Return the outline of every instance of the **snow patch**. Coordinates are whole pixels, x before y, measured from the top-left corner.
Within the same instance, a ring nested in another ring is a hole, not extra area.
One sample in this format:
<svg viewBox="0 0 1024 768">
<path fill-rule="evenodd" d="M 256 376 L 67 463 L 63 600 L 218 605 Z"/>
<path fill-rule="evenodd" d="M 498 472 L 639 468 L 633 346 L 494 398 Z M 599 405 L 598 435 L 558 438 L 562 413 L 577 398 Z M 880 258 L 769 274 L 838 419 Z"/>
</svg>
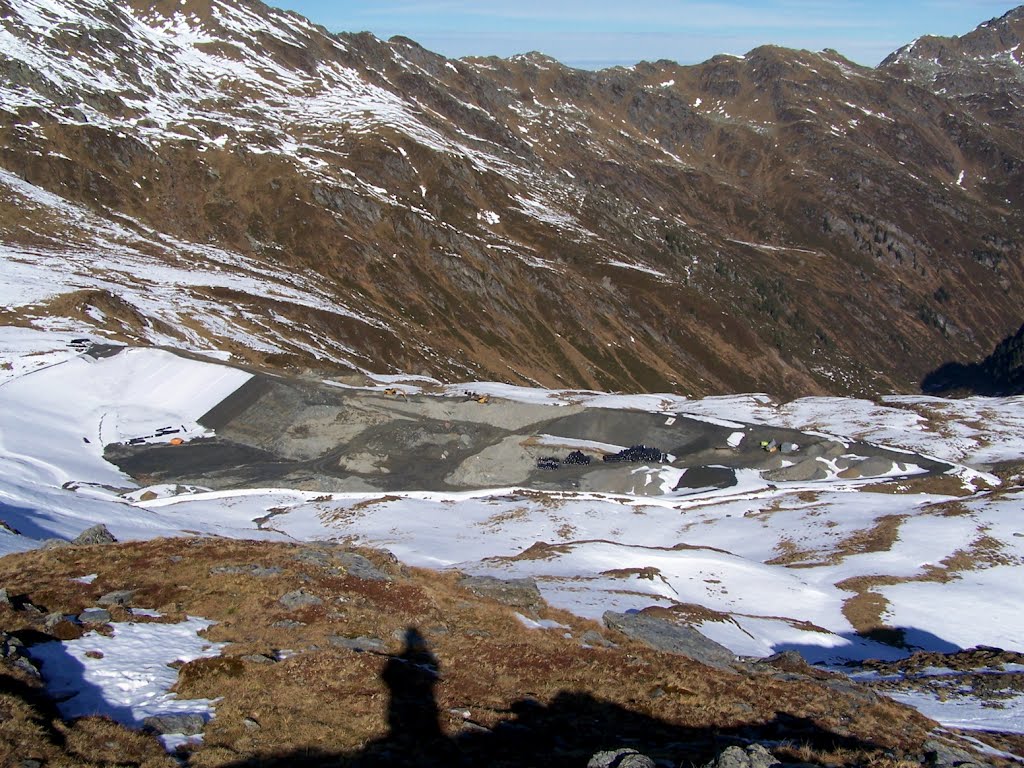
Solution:
<svg viewBox="0 0 1024 768">
<path fill-rule="evenodd" d="M 174 714 L 198 714 L 209 720 L 213 715 L 213 701 L 206 699 L 180 699 L 169 690 L 177 682 L 177 669 L 167 666 L 176 661 L 188 662 L 199 658 L 217 656 L 226 644 L 210 643 L 199 635 L 213 623 L 200 618 L 190 617 L 178 624 L 152 623 L 112 623 L 113 635 L 105 636 L 93 631 L 76 640 L 49 642 L 33 646 L 28 650 L 33 659 L 39 662 L 48 693 L 57 701 L 62 716 L 69 719 L 87 716 L 104 716 L 130 727 L 141 727 L 145 717 Z M 161 737 L 169 751 L 190 740 L 187 736 L 173 734 Z"/>
</svg>

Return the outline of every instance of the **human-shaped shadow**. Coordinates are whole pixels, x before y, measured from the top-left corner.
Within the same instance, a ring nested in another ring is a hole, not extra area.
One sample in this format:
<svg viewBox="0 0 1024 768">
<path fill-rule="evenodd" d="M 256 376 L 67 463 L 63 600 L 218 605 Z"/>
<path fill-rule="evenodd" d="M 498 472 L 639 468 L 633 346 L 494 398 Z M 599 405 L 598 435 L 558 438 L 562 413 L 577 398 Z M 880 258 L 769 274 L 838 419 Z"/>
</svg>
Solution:
<svg viewBox="0 0 1024 768">
<path fill-rule="evenodd" d="M 387 766 L 418 768 L 520 768 L 548 764 L 584 767 L 595 752 L 631 746 L 663 761 L 702 765 L 727 745 L 783 741 L 825 749 L 874 750 L 881 746 L 832 732 L 807 719 L 779 711 L 769 722 L 754 722 L 726 728 L 696 728 L 677 725 L 646 713 L 596 698 L 587 692 L 561 691 L 546 703 L 527 697 L 511 702 L 505 718 L 490 728 L 463 729 L 449 737 L 444 731 L 434 689 L 441 680 L 439 663 L 421 633 L 413 627 L 406 629 L 402 652 L 389 656 L 380 677 L 389 690 L 388 733 L 354 752 L 334 753 L 310 745 L 297 751 L 257 755 L 225 765 L 220 768 L 376 768 Z"/>
<path fill-rule="evenodd" d="M 449 764 L 456 751 L 453 743 L 442 730 L 435 689 L 440 677 L 440 666 L 423 635 L 414 627 L 408 627 L 405 633 L 403 650 L 398 654 L 390 655 L 380 677 L 389 691 L 388 720 L 389 731 L 386 736 L 369 744 L 360 756 L 354 756 L 353 763 L 360 766 Z"/>
<path fill-rule="evenodd" d="M 390 656 L 381 676 L 389 691 L 390 700 L 388 713 L 389 737 L 394 742 L 425 747 L 431 747 L 445 738 L 441 730 L 439 713 L 434 690 L 440 675 L 439 664 L 421 633 L 413 626 L 406 630 L 404 641 L 406 645 L 400 654 Z"/>
</svg>

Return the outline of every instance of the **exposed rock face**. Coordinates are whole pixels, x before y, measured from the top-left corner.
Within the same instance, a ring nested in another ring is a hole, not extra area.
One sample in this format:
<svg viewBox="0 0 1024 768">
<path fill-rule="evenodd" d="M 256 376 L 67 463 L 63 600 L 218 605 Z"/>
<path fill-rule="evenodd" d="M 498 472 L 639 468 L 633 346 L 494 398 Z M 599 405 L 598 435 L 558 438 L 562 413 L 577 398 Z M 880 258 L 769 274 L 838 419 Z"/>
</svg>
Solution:
<svg viewBox="0 0 1024 768">
<path fill-rule="evenodd" d="M 1020 44 L 1024 41 L 1024 5 L 979 26 L 976 30 L 959 37 L 947 38 L 924 36 L 898 50 L 881 63 L 881 68 L 920 83 L 925 83 L 933 90 L 971 102 L 975 96 L 981 97 L 975 104 L 984 105 L 987 97 L 995 93 L 1011 96 L 1024 94 L 1023 52 Z M 998 109 L 996 114 L 1004 120 L 1020 120 L 1019 110 Z"/>
<path fill-rule="evenodd" d="M 0 219 L 6 243 L 55 280 L 47 303 L 18 311 L 20 321 L 53 313 L 101 327 L 116 339 L 153 342 L 169 338 L 222 348 L 264 364 L 422 372 L 444 378 L 485 378 L 630 390 L 769 391 L 780 395 L 913 390 L 926 374 L 949 360 L 978 359 L 1023 320 L 1024 131 L 1021 123 L 1020 8 L 958 39 L 922 38 L 875 69 L 859 67 L 833 52 L 796 52 L 769 46 L 687 67 L 663 61 L 598 72 L 575 71 L 542 56 L 448 61 L 403 38 L 330 34 L 300 18 L 253 2 L 200 0 L 177 3 L 10 0 L 0 21 L 9 41 L 0 47 Z M 170 270 L 160 292 L 151 291 L 143 275 L 155 263 Z M 117 267 L 124 284 L 81 277 Z M 70 264 L 80 272 L 73 286 L 58 279 Z"/>
</svg>

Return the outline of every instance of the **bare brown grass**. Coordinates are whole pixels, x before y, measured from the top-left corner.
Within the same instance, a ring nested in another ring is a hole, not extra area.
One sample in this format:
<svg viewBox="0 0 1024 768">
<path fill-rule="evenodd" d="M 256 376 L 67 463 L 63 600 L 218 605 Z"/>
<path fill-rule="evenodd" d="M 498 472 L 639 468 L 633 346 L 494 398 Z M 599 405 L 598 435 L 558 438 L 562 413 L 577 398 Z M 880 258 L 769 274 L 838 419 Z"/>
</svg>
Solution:
<svg viewBox="0 0 1024 768">
<path fill-rule="evenodd" d="M 205 636 L 228 645 L 221 657 L 191 662 L 180 667 L 176 691 L 180 697 L 218 697 L 217 714 L 207 727 L 203 743 L 189 755 L 189 765 L 203 768 L 260 759 L 261 755 L 312 752 L 343 756 L 378 747 L 389 732 L 389 692 L 381 677 L 392 655 L 402 652 L 405 631 L 416 626 L 440 663 L 440 678 L 434 691 L 442 732 L 450 736 L 465 733 L 467 713 L 476 727 L 490 728 L 516 717 L 523 700 L 572 731 L 614 711 L 617 723 L 639 718 L 646 728 L 686 736 L 688 747 L 676 747 L 671 759 L 703 760 L 716 750 L 712 734 L 733 729 L 760 729 L 785 739 L 778 713 L 880 748 L 917 749 L 930 727 L 923 717 L 883 699 L 868 705 L 811 681 L 784 682 L 768 676 L 715 671 L 687 659 L 656 652 L 563 611 L 543 607 L 539 615 L 564 624 L 566 630 L 528 630 L 508 606 L 474 597 L 457 586 L 458 573 L 405 569 L 381 551 L 359 550 L 392 579 L 384 582 L 358 579 L 331 565 L 333 548 L 219 540 L 177 539 L 97 547 L 72 547 L 0 558 L 0 583 L 51 611 L 75 612 L 94 604 L 98 596 L 114 589 L 135 589 L 134 605 L 159 609 L 174 618 L 195 614 L 216 621 Z M 119 734 L 98 742 L 93 753 L 75 745 L 80 765 L 102 764 L 107 743 L 123 744 L 122 765 L 168 765 L 153 738 L 105 722 L 64 724 L 35 705 L 28 708 L 0 722 L 2 744 L 11 754 L 27 741 L 40 746 L 42 756 L 70 751 L 70 741 L 48 741 L 53 729 L 81 729 L 81 745 L 99 727 Z M 377 637 L 386 651 L 361 653 L 332 645 L 331 637 Z M 323 600 L 321 604 L 289 612 L 276 598 L 298 588 Z M 38 619 L 9 609 L 1 615 L 6 631 L 38 629 Z M 582 648 L 578 639 L 585 631 L 599 631 L 618 645 L 614 648 Z M 871 764 L 873 753 L 866 747 L 832 761 Z M 694 606 L 679 610 L 692 620 L 720 620 L 718 616 Z M 819 744 L 811 750 L 819 761 L 840 754 Z M 254 576 L 250 565 L 281 568 L 280 573 Z M 99 574 L 91 586 L 71 580 L 87 573 Z M 12 713 L 18 702 L 0 701 Z"/>
<path fill-rule="evenodd" d="M 890 515 L 877 518 L 871 527 L 854 532 L 837 543 L 829 553 L 799 547 L 797 543 L 787 538 L 781 539 L 776 546 L 777 556 L 765 562 L 770 565 L 782 565 L 798 568 L 808 568 L 841 562 L 846 557 L 873 552 L 888 551 L 898 539 L 899 528 L 906 515 Z M 817 560 L 810 560 L 817 555 Z"/>
<path fill-rule="evenodd" d="M 765 562 L 769 565 L 791 565 L 806 560 L 808 556 L 814 554 L 812 550 L 801 549 L 795 542 L 788 538 L 782 538 L 776 543 L 775 550 L 778 554 Z"/>
<path fill-rule="evenodd" d="M 969 496 L 974 492 L 970 487 L 966 487 L 961 479 L 955 476 L 946 474 L 914 476 L 880 482 L 860 487 L 860 491 L 864 493 L 894 494 L 928 494 L 944 496 L 963 497 Z"/>
<path fill-rule="evenodd" d="M 876 519 L 871 527 L 854 533 L 844 539 L 839 543 L 830 559 L 831 562 L 838 562 L 847 557 L 867 553 L 889 551 L 898 538 L 900 525 L 906 519 L 906 515 L 887 515 Z"/>
</svg>

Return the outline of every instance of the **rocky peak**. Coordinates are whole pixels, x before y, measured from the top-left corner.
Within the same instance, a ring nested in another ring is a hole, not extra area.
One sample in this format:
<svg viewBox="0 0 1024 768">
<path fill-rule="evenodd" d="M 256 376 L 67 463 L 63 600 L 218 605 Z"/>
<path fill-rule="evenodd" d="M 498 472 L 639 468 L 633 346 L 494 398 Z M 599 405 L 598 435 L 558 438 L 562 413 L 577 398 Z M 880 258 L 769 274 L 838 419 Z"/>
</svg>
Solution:
<svg viewBox="0 0 1024 768">
<path fill-rule="evenodd" d="M 966 96 L 1004 91 L 1015 92 L 1019 97 L 1024 89 L 1024 51 L 1021 44 L 1024 39 L 1024 6 L 1020 6 L 997 18 L 979 25 L 974 31 L 959 37 L 922 37 L 899 49 L 881 63 L 880 68 L 906 80 L 914 80 L 939 93 Z"/>
</svg>

